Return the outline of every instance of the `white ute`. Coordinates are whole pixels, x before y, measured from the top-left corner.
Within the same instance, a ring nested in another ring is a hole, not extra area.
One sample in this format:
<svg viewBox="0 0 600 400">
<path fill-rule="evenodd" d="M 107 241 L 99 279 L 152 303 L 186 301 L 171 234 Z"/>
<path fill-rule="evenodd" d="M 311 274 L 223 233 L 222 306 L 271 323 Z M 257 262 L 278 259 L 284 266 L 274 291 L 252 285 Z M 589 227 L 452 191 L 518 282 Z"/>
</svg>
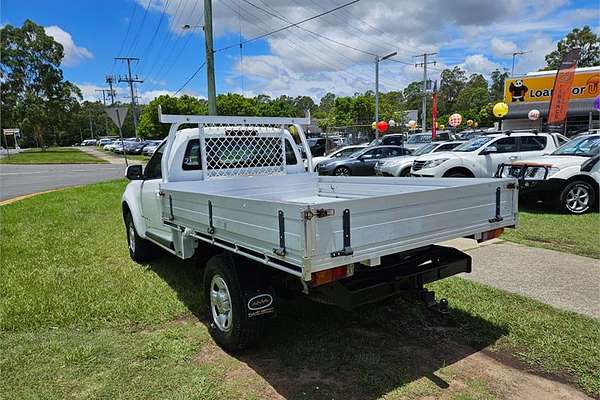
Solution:
<svg viewBox="0 0 600 400">
<path fill-rule="evenodd" d="M 500 164 L 512 162 L 524 158 L 529 158 L 551 153 L 568 139 L 561 135 L 557 134 L 526 132 L 514 132 L 508 131 L 504 133 L 487 134 L 475 138 L 453 149 L 452 152 L 427 154 L 416 159 L 413 163 L 410 175 L 420 177 L 490 177 L 494 176 Z"/>
<path fill-rule="evenodd" d="M 554 203 L 559 210 L 566 213 L 579 214 L 592 210 L 598 210 L 598 200 L 600 193 L 600 134 L 583 135 L 563 145 L 551 154 L 535 158 L 530 158 L 509 164 L 502 164 L 497 173 L 499 177 L 513 177 L 519 179 L 521 195 L 534 200 L 540 200 Z"/>
<path fill-rule="evenodd" d="M 144 169 L 139 165 L 128 166 L 126 174 L 131 181 L 123 194 L 122 207 L 131 257 L 136 261 L 150 260 L 159 248 L 182 258 L 208 257 L 204 274 L 204 291 L 208 312 L 207 319 L 210 333 L 218 344 L 229 351 L 241 350 L 260 337 L 265 318 L 275 316 L 278 294 L 305 294 L 318 301 L 348 308 L 386 298 L 407 291 L 418 291 L 429 306 L 442 312 L 447 311 L 447 301 L 437 303 L 433 293 L 424 289 L 424 284 L 471 270 L 471 257 L 455 249 L 434 244 L 461 236 L 484 240 L 499 236 L 504 227 L 516 226 L 518 193 L 515 179 L 429 179 L 320 176 L 306 170 L 288 127 L 294 124 L 306 153 L 310 171 L 313 161 L 301 126 L 309 124 L 309 119 L 163 115 L 159 108 L 159 121 L 171 124 L 168 137 L 156 151 Z M 194 127 L 179 130 L 182 125 Z"/>
</svg>

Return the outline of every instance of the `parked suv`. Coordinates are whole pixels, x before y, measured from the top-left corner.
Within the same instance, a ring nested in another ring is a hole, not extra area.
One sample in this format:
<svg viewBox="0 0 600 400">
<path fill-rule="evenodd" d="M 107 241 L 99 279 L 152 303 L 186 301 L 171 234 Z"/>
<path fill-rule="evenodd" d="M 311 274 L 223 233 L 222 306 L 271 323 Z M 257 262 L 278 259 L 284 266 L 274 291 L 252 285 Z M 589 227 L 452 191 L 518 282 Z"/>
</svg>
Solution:
<svg viewBox="0 0 600 400">
<path fill-rule="evenodd" d="M 377 163 L 375 167 L 375 171 L 376 175 L 402 177 L 410 176 L 410 172 L 413 161 L 420 156 L 431 153 L 444 152 L 450 151 L 465 142 L 461 141 L 452 141 L 450 142 L 434 142 L 423 145 L 410 155 L 406 156 L 400 156 L 382 160 Z"/>
<path fill-rule="evenodd" d="M 553 133 L 517 132 L 509 132 L 490 134 L 475 138 L 457 147 L 451 152 L 427 154 L 418 158 L 413 162 L 410 175 L 420 177 L 493 177 L 500 164 L 513 162 L 522 159 L 540 156 L 551 153 L 569 139 L 559 134 Z"/>
<path fill-rule="evenodd" d="M 376 146 L 369 147 L 361 151 L 356 152 L 347 158 L 341 159 L 335 159 L 323 161 L 318 164 L 316 169 L 320 175 L 351 176 L 349 175 L 360 176 L 365 176 L 374 175 L 374 167 L 378 160 L 397 156 L 410 154 L 409 151 L 400 146 Z"/>
<path fill-rule="evenodd" d="M 520 195 L 535 200 L 540 200 L 553 203 L 563 212 L 574 214 L 581 214 L 597 207 L 600 188 L 600 134 L 589 134 L 572 140 L 565 144 L 549 155 L 534 158 L 530 158 L 502 166 L 498 171 L 498 177 L 511 177 L 518 178 L 520 183 Z"/>
</svg>

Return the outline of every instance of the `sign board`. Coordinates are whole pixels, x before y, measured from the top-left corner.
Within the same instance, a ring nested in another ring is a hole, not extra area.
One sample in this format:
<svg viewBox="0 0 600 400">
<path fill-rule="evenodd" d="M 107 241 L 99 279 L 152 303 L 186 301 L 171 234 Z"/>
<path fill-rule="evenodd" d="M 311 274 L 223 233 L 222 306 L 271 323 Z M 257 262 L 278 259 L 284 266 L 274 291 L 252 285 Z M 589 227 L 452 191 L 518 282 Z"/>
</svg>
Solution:
<svg viewBox="0 0 600 400">
<path fill-rule="evenodd" d="M 554 72 L 549 75 L 531 76 L 526 75 L 521 77 L 509 78 L 505 79 L 504 96 L 504 102 L 508 104 L 512 102 L 546 102 L 550 101 L 552 95 L 556 73 Z M 572 83 L 570 99 L 592 99 L 600 94 L 600 74 L 598 70 L 577 72 L 577 69 Z"/>
<path fill-rule="evenodd" d="M 115 106 L 111 107 L 106 107 L 106 112 L 109 116 L 111 119 L 119 129 L 121 128 L 125 119 L 129 107 L 127 106 Z"/>
<path fill-rule="evenodd" d="M 16 128 L 12 128 L 14 129 L 3 129 L 3 133 L 5 136 L 16 135 L 17 135 L 17 138 L 20 134 L 20 129 Z"/>
</svg>

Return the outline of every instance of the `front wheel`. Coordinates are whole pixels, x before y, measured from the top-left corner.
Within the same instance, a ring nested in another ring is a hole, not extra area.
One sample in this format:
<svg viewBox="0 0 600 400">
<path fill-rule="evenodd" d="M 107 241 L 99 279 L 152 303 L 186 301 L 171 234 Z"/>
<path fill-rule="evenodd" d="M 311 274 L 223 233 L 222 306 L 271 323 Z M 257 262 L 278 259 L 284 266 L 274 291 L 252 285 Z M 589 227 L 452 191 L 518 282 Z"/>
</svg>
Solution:
<svg viewBox="0 0 600 400">
<path fill-rule="evenodd" d="M 398 176 L 401 177 L 410 177 L 410 168 L 404 168 L 406 169 L 402 170 Z"/>
<path fill-rule="evenodd" d="M 350 176 L 351 174 L 351 172 L 349 168 L 345 167 L 339 167 L 335 169 L 334 174 L 336 176 Z"/>
<path fill-rule="evenodd" d="M 135 227 L 131 213 L 128 212 L 125 217 L 125 223 L 127 234 L 128 248 L 131 259 L 136 262 L 141 262 L 150 260 L 157 257 L 158 248 L 150 242 L 139 236 Z"/>
<path fill-rule="evenodd" d="M 224 253 L 210 258 L 207 263 L 204 275 L 204 290 L 206 302 L 208 308 L 207 319 L 209 326 L 209 332 L 217 344 L 227 351 L 234 352 L 247 348 L 260 337 L 264 328 L 264 322 L 261 318 L 253 319 L 248 319 L 244 312 L 244 298 L 238 272 L 235 267 L 234 259 L 231 255 Z"/>
<path fill-rule="evenodd" d="M 565 186 L 561 192 L 558 204 L 559 209 L 563 212 L 573 214 L 581 214 L 589 211 L 593 204 L 595 204 L 595 190 L 590 184 L 584 181 L 573 181 Z"/>
</svg>

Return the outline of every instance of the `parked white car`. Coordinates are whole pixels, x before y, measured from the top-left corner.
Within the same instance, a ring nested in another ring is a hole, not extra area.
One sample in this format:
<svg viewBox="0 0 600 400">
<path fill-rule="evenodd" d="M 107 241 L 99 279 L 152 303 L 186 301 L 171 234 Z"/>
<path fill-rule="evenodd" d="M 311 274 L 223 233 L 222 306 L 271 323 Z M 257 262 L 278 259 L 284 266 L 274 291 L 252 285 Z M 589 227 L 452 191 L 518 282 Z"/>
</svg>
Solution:
<svg viewBox="0 0 600 400">
<path fill-rule="evenodd" d="M 475 138 L 455 148 L 450 152 L 428 154 L 418 158 L 412 163 L 411 175 L 419 177 L 494 177 L 500 164 L 507 164 L 522 159 L 541 156 L 545 154 L 550 154 L 569 139 L 557 133 L 509 132 L 485 135 Z"/>
<path fill-rule="evenodd" d="M 315 170 L 318 163 L 327 160 L 334 159 L 338 159 L 345 158 L 358 151 L 367 147 L 367 144 L 363 144 L 359 145 L 352 145 L 343 147 L 338 149 L 334 151 L 328 155 L 319 157 L 312 157 L 314 169 Z"/>
<path fill-rule="evenodd" d="M 386 176 L 403 177 L 410 176 L 411 167 L 414 160 L 423 155 L 431 153 L 450 151 L 465 142 L 463 141 L 451 141 L 449 142 L 434 142 L 423 145 L 416 150 L 413 154 L 406 156 L 395 157 L 379 161 L 375 166 L 375 171 L 376 175 Z"/>
<path fill-rule="evenodd" d="M 104 146 L 112 143 L 113 141 L 113 139 L 109 138 L 102 138 L 98 140 L 96 144 L 103 147 Z"/>
<path fill-rule="evenodd" d="M 563 212 L 575 214 L 580 214 L 595 208 L 598 211 L 597 203 L 600 191 L 600 134 L 593 134 L 579 137 L 568 142 L 549 155 L 521 160 L 501 167 L 498 172 L 498 177 L 511 177 L 518 178 L 520 183 L 520 194 L 532 199 L 552 202 Z"/>
</svg>

